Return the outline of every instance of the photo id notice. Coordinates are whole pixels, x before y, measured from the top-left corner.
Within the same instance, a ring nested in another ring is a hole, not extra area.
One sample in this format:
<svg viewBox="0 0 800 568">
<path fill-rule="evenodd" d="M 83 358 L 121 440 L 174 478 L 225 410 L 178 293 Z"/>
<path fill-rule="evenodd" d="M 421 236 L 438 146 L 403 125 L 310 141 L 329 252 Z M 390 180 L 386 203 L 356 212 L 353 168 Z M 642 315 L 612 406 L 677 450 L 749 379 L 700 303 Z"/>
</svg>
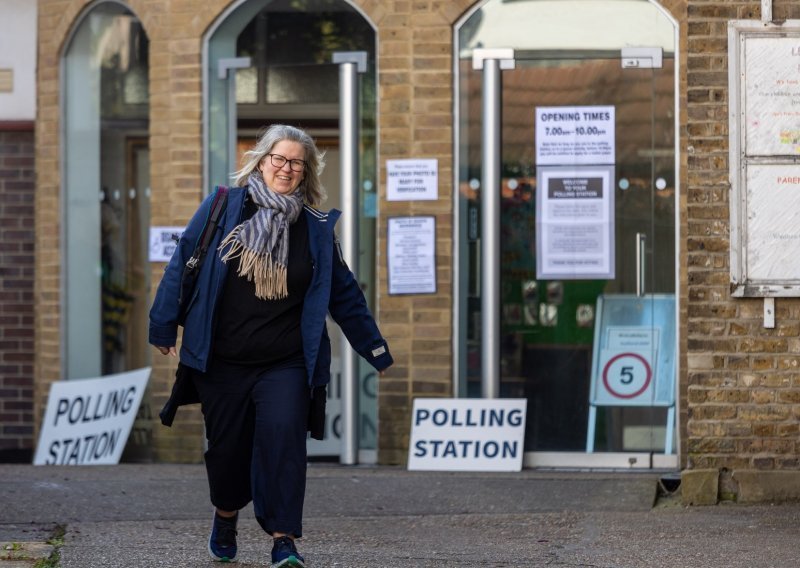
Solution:
<svg viewBox="0 0 800 568">
<path fill-rule="evenodd" d="M 434 159 L 396 159 L 386 161 L 387 181 L 387 201 L 409 201 L 432 200 L 438 199 L 438 161 Z"/>
</svg>

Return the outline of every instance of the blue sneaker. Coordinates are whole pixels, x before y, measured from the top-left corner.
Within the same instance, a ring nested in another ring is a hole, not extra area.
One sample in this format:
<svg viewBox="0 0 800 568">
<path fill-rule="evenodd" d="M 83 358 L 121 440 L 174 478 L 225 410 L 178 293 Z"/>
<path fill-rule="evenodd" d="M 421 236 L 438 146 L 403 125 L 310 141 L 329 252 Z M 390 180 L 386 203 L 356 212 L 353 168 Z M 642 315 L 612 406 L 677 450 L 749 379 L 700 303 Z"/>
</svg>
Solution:
<svg viewBox="0 0 800 568">
<path fill-rule="evenodd" d="M 234 562 L 237 554 L 237 544 L 236 539 L 237 533 L 236 528 L 238 517 L 238 513 L 230 518 L 220 517 L 215 511 L 214 516 L 212 529 L 208 544 L 208 551 L 213 560 L 221 562 Z"/>
<path fill-rule="evenodd" d="M 274 543 L 271 556 L 272 560 L 272 568 L 305 568 L 304 559 L 298 552 L 293 540 L 289 536 L 285 536 L 274 539 Z"/>
</svg>

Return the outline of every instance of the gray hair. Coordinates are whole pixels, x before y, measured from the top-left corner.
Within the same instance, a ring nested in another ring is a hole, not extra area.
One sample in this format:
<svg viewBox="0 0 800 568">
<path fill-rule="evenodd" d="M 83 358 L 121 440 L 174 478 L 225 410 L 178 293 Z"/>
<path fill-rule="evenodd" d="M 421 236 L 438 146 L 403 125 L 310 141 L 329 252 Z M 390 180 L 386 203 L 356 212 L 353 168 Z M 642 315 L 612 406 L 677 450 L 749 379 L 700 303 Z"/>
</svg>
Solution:
<svg viewBox="0 0 800 568">
<path fill-rule="evenodd" d="M 238 186 L 246 186 L 250 173 L 258 168 L 264 158 L 279 141 L 287 140 L 301 144 L 305 151 L 305 164 L 304 179 L 297 188 L 302 192 L 305 201 L 314 206 L 321 204 L 327 197 L 325 190 L 321 183 L 319 176 L 324 167 L 324 152 L 320 152 L 311 136 L 301 129 L 289 125 L 275 124 L 269 127 L 259 138 L 254 147 L 244 153 L 244 166 L 233 174 L 234 183 Z"/>
</svg>

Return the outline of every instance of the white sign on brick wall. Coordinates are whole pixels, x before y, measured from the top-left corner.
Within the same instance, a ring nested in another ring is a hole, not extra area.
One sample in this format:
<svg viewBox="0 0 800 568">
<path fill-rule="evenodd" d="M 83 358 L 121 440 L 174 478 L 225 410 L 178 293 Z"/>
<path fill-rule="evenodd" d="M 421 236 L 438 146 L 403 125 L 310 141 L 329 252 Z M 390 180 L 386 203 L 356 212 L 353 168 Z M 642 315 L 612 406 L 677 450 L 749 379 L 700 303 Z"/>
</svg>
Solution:
<svg viewBox="0 0 800 568">
<path fill-rule="evenodd" d="M 395 160 L 387 160 L 386 164 L 387 178 L 387 201 L 403 201 L 434 200 L 438 199 L 438 161 L 434 159 L 397 159 Z"/>
<path fill-rule="evenodd" d="M 776 24 L 751 20 L 729 21 L 728 32 L 729 78 L 729 161 L 731 186 L 730 197 L 730 273 L 733 297 L 800 297 L 800 232 L 797 227 L 800 216 L 800 166 L 797 162 L 800 150 L 800 20 L 789 20 Z"/>
</svg>

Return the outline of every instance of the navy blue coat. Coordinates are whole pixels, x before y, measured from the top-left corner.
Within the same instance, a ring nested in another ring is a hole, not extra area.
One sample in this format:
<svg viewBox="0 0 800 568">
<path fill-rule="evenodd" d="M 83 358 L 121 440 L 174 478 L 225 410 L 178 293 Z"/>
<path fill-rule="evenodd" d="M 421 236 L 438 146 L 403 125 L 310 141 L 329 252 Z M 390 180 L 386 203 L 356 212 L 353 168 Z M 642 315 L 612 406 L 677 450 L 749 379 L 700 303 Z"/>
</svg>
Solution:
<svg viewBox="0 0 800 568">
<path fill-rule="evenodd" d="M 309 244 L 313 265 L 313 275 L 304 300 L 301 319 L 301 330 L 305 362 L 310 387 L 326 385 L 330 379 L 331 349 L 325 323 L 327 312 L 337 322 L 355 351 L 380 372 L 393 363 L 386 341 L 380 333 L 357 281 L 345 262 L 334 233 L 334 227 L 341 213 L 334 209 L 326 214 L 306 205 L 301 213 L 306 216 L 309 233 Z M 232 188 L 229 193 L 227 205 L 200 271 L 187 311 L 179 359 L 183 365 L 205 372 L 208 367 L 216 321 L 216 308 L 220 299 L 228 268 L 220 259 L 217 249 L 224 235 L 228 234 L 242 221 L 246 192 L 246 188 Z M 208 217 L 214 194 L 205 199 L 189 223 L 165 269 L 150 312 L 149 342 L 155 346 L 168 347 L 176 345 L 177 336 L 178 296 L 183 268 L 192 253 Z"/>
</svg>

